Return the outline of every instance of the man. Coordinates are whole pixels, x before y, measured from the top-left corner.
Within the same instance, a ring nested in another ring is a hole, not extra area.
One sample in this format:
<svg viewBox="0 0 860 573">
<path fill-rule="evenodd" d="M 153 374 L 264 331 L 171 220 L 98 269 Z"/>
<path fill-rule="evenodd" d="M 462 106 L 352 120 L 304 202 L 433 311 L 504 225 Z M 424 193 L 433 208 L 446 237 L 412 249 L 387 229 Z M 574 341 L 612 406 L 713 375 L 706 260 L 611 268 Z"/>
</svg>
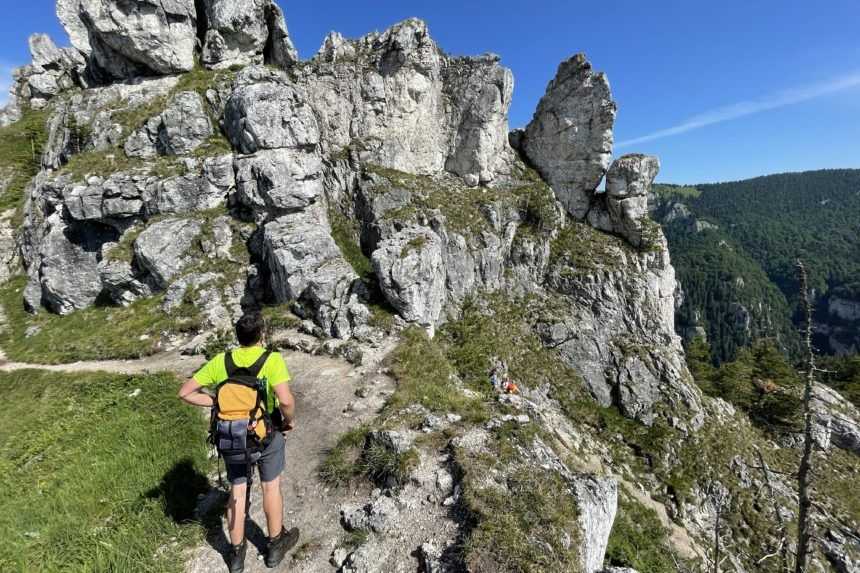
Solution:
<svg viewBox="0 0 860 573">
<path fill-rule="evenodd" d="M 269 538 L 265 562 L 268 567 L 276 567 L 298 540 L 299 532 L 295 527 L 288 532 L 283 525 L 283 501 L 280 489 L 280 476 L 285 466 L 285 435 L 294 428 L 295 401 L 287 383 L 291 379 L 282 355 L 273 352 L 259 371 L 258 378 L 266 380 L 268 400 L 267 408 L 270 414 L 278 407 L 283 418 L 282 433 L 276 431 L 257 464 L 263 493 L 263 506 L 266 518 Z M 231 546 L 227 561 L 230 573 L 241 573 L 244 569 L 244 562 L 247 545 L 245 537 L 245 502 L 247 494 L 248 469 L 245 464 L 232 465 L 227 463 L 227 472 L 231 487 L 230 497 L 227 508 L 227 516 Z M 212 359 L 191 378 L 184 383 L 178 396 L 188 404 L 212 408 L 215 399 L 205 389 L 213 388 L 228 378 L 224 352 Z M 263 317 L 258 313 L 251 313 L 242 317 L 234 327 L 240 347 L 232 351 L 233 361 L 237 367 L 250 367 L 266 352 L 262 344 L 264 325 Z"/>
</svg>

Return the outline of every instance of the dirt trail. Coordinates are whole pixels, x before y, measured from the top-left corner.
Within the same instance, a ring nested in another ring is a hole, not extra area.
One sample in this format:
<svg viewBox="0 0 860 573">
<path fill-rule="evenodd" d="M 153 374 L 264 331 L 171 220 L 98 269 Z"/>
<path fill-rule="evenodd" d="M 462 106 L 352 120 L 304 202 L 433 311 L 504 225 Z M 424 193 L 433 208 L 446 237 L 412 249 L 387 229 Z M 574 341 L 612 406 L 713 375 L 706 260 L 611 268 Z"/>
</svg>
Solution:
<svg viewBox="0 0 860 573">
<path fill-rule="evenodd" d="M 299 526 L 301 534 L 296 550 L 300 553 L 296 557 L 288 556 L 279 568 L 272 570 L 265 567 L 262 560 L 265 525 L 259 481 L 255 479 L 248 536 L 251 543 L 246 560 L 246 572 L 251 573 L 266 571 L 331 572 L 328 558 L 345 534 L 339 523 L 339 506 L 352 498 L 352 492 L 331 490 L 318 480 L 317 472 L 326 450 L 333 445 L 340 434 L 375 416 L 385 397 L 393 388 L 393 381 L 370 366 L 358 369 L 339 359 L 296 352 L 283 351 L 292 379 L 291 386 L 297 401 L 297 425 L 287 438 L 287 466 L 282 482 L 287 527 Z M 111 360 L 52 365 L 8 362 L 0 350 L 0 371 L 36 369 L 67 373 L 100 371 L 124 374 L 140 374 L 154 372 L 173 372 L 183 377 L 190 376 L 204 361 L 203 357 L 181 355 L 178 351 L 161 354 L 137 360 Z M 222 555 L 227 546 L 224 530 L 210 531 L 206 543 L 190 552 L 186 568 L 187 573 L 203 573 L 227 571 Z M 366 386 L 365 398 L 356 398 L 356 389 Z"/>
<path fill-rule="evenodd" d="M 130 375 L 160 372 L 173 372 L 182 376 L 190 376 L 205 360 L 199 356 L 186 356 L 177 351 L 158 354 L 153 356 L 140 359 L 126 360 L 82 361 L 58 365 L 10 362 L 5 360 L 5 354 L 0 350 L 0 371 L 7 372 L 28 369 L 37 369 L 56 372 L 70 373 L 87 372 L 107 372 Z"/>
<path fill-rule="evenodd" d="M 297 426 L 289 435 L 286 444 L 287 466 L 282 482 L 285 506 L 285 523 L 287 527 L 299 527 L 301 535 L 296 558 L 288 556 L 279 568 L 267 570 L 262 561 L 265 525 L 258 479 L 254 485 L 251 514 L 254 525 L 248 530 L 249 546 L 245 570 L 249 573 L 268 571 L 315 572 L 331 573 L 332 567 L 327 563 L 330 555 L 345 534 L 339 523 L 339 505 L 352 498 L 351 493 L 329 489 L 317 480 L 317 471 L 327 449 L 333 445 L 339 435 L 375 415 L 386 393 L 392 389 L 393 381 L 371 369 L 369 374 L 364 375 L 344 361 L 288 351 L 285 356 L 293 378 L 292 389 L 297 399 Z M 187 573 L 205 573 L 227 570 L 221 553 L 226 549 L 226 538 L 223 531 L 210 532 L 207 544 L 193 551 L 186 568 Z M 368 397 L 359 401 L 354 392 L 364 386 L 369 389 Z M 356 403 L 360 412 L 344 413 L 348 406 Z"/>
</svg>

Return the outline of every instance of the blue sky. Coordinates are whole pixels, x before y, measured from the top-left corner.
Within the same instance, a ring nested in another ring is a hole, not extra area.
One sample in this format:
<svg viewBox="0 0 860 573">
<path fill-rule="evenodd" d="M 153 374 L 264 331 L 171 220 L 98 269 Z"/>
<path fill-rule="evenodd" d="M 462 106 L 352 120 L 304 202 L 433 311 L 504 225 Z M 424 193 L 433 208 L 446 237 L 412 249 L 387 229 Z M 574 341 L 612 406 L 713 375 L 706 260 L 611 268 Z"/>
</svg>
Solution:
<svg viewBox="0 0 860 573">
<path fill-rule="evenodd" d="M 465 55 L 496 51 L 514 72 L 517 83 L 511 115 L 512 127 L 526 124 L 560 61 L 573 53 L 584 51 L 597 69 L 607 72 L 619 110 L 615 133 L 617 142 L 633 142 L 616 150 L 617 154 L 635 151 L 656 154 L 663 160 L 661 181 L 685 183 L 738 179 L 767 173 L 834 167 L 860 167 L 860 1 L 834 0 L 814 4 L 808 0 L 724 0 L 715 3 L 696 0 L 527 1 L 487 0 L 399 0 L 303 2 L 278 1 L 285 10 L 290 31 L 303 58 L 313 55 L 330 29 L 351 37 L 384 28 L 406 17 L 417 16 L 428 21 L 433 37 L 448 53 Z M 28 62 L 26 39 L 31 32 L 47 32 L 64 45 L 67 41 L 54 15 L 54 0 L 30 0 L 6 5 L 0 27 L 0 75 L 5 83 L 10 67 Z"/>
</svg>

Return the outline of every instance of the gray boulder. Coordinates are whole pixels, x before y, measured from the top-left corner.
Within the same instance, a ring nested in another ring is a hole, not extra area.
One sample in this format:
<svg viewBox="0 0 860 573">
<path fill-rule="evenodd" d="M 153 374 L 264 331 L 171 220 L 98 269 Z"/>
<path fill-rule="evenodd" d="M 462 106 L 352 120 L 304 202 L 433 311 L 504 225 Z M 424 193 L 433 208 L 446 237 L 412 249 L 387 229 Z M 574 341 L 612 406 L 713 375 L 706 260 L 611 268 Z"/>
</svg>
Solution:
<svg viewBox="0 0 860 573">
<path fill-rule="evenodd" d="M 194 66 L 194 56 L 197 39 L 196 9 L 194 0 L 139 0 L 135 2 L 120 0 L 57 0 L 57 15 L 67 31 L 73 46 L 87 57 L 90 74 L 95 78 L 105 81 L 151 75 L 164 75 L 191 71 Z"/>
<path fill-rule="evenodd" d="M 38 269 L 38 277 L 41 287 L 41 299 L 51 311 L 63 315 L 85 308 L 93 304 L 102 290 L 98 267 L 99 249 L 106 239 L 94 228 L 70 227 L 55 213 L 47 220 L 48 231 L 40 245 L 40 265 Z"/>
<path fill-rule="evenodd" d="M 813 390 L 812 408 L 815 433 L 818 442 L 825 447 L 831 444 L 839 448 L 860 455 L 860 410 L 836 391 L 822 384 L 816 384 Z"/>
<path fill-rule="evenodd" d="M 148 189 L 146 210 L 148 214 L 187 214 L 211 209 L 224 205 L 228 195 L 235 187 L 232 153 L 204 159 L 199 172 L 163 179 Z"/>
<path fill-rule="evenodd" d="M 226 105 L 225 114 L 225 130 L 234 147 L 243 153 L 250 154 L 262 149 L 304 149 L 313 148 L 320 143 L 319 129 L 313 109 L 305 101 L 300 92 L 293 87 L 284 83 L 266 82 L 238 87 L 230 97 Z"/>
<path fill-rule="evenodd" d="M 293 302 L 303 312 L 313 318 L 328 334 L 343 338 L 350 335 L 358 320 L 367 316 L 367 308 L 358 301 L 352 289 L 358 278 L 351 266 L 344 258 L 330 234 L 330 228 L 324 215 L 317 206 L 304 211 L 284 215 L 265 224 L 263 232 L 263 251 L 265 263 L 271 275 L 271 288 L 276 300 L 281 303 Z"/>
<path fill-rule="evenodd" d="M 368 530 L 383 534 L 393 528 L 399 513 L 399 509 L 396 502 L 391 497 L 379 496 L 373 501 L 362 506 L 354 506 L 348 505 L 341 508 L 341 515 L 344 526 L 350 531 L 363 530 Z"/>
<path fill-rule="evenodd" d="M 231 66 L 270 63 L 284 67 L 288 66 L 298 59 L 288 33 L 282 12 L 272 0 L 250 0 L 243 2 L 236 0 L 203 0 L 206 20 L 206 34 L 203 48 L 202 61 L 205 66 L 216 69 L 223 69 Z"/>
<path fill-rule="evenodd" d="M 130 220 L 141 216 L 144 212 L 146 189 L 154 182 L 154 178 L 145 174 L 124 172 L 117 172 L 104 179 L 97 177 L 90 177 L 86 183 L 68 185 L 63 188 L 62 195 L 65 206 L 70 218 L 77 221 L 96 221 L 108 224 L 122 229 L 128 226 Z"/>
<path fill-rule="evenodd" d="M 392 237 L 381 242 L 372 257 L 373 268 L 379 280 L 380 287 L 388 301 L 406 321 L 418 323 L 432 332 L 440 321 L 446 297 L 446 270 L 444 262 L 442 240 L 430 229 L 413 227 L 404 229 Z"/>
<path fill-rule="evenodd" d="M 652 183 L 659 171 L 660 163 L 658 158 L 639 154 L 630 154 L 615 160 L 606 175 L 606 208 L 609 214 L 610 228 L 602 229 L 620 234 L 634 246 L 639 247 L 654 238 L 646 236 L 648 228 L 648 197 Z M 593 216 L 598 212 L 596 208 L 589 213 L 589 222 L 599 229 L 606 218 Z"/>
<path fill-rule="evenodd" d="M 577 475 L 572 482 L 574 494 L 577 500 L 578 520 L 582 537 L 580 541 L 580 556 L 584 573 L 596 573 L 602 570 L 610 533 L 616 516 L 618 500 L 618 484 L 616 480 L 611 478 L 600 478 L 588 475 Z"/>
<path fill-rule="evenodd" d="M 579 219 L 584 219 L 591 207 L 592 197 L 609 166 L 613 142 L 612 130 L 616 114 L 616 105 L 612 98 L 608 81 L 604 73 L 593 73 L 591 65 L 582 54 L 578 54 L 560 64 L 555 79 L 550 82 L 533 118 L 520 139 L 521 151 L 551 186 L 570 214 Z"/>
<path fill-rule="evenodd" d="M 108 258 L 104 258 L 98 265 L 99 276 L 105 294 L 116 304 L 125 306 L 141 298 L 147 297 L 153 294 L 152 290 L 134 270 L 129 261 L 110 259 L 108 253 Z"/>
<path fill-rule="evenodd" d="M 199 221 L 192 219 L 178 219 L 172 218 L 160 221 L 149 226 L 138 236 L 134 243 L 134 254 L 136 263 L 143 269 L 147 271 L 152 278 L 154 285 L 161 289 L 167 288 L 172 280 L 191 260 L 187 253 L 203 229 Z"/>
<path fill-rule="evenodd" d="M 197 92 L 189 91 L 177 94 L 163 113 L 148 120 L 144 126 L 130 136 L 124 147 L 126 153 L 129 157 L 150 158 L 160 155 L 183 155 L 189 153 L 204 143 L 213 135 L 214 131 L 203 101 Z"/>
<path fill-rule="evenodd" d="M 237 197 L 245 205 L 261 213 L 272 214 L 302 210 L 313 204 L 321 197 L 323 192 L 322 161 L 318 154 L 297 149 L 274 149 L 261 151 L 253 155 L 238 158 L 235 163 L 236 173 Z"/>
</svg>

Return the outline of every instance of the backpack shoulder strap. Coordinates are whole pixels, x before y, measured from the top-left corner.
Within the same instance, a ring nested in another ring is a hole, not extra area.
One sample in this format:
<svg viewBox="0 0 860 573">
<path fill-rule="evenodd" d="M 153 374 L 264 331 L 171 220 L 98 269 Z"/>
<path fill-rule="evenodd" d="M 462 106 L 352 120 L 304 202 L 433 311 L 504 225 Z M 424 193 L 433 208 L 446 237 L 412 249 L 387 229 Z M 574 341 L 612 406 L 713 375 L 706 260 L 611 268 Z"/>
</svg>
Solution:
<svg viewBox="0 0 860 573">
<path fill-rule="evenodd" d="M 233 376 L 237 369 L 236 365 L 233 358 L 232 352 L 226 352 L 224 356 L 225 364 L 225 368 L 228 378 Z"/>
<path fill-rule="evenodd" d="M 260 372 L 264 366 L 269 357 L 271 356 L 272 352 L 268 350 L 266 350 L 251 367 L 248 368 L 248 370 L 253 376 L 258 377 Z"/>
</svg>

